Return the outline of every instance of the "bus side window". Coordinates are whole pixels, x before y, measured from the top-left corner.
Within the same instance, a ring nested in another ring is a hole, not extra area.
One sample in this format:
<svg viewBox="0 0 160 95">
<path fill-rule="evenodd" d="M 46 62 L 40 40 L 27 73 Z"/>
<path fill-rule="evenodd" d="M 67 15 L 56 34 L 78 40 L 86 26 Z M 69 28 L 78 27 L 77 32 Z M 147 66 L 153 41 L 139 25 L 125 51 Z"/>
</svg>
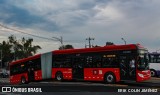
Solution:
<svg viewBox="0 0 160 95">
<path fill-rule="evenodd" d="M 12 67 L 11 65 L 11 72 L 10 70 L 11 74 L 12 75 L 13 75 L 17 73 L 17 65 L 13 65 Z"/>
<path fill-rule="evenodd" d="M 34 68 L 36 70 L 40 70 L 41 68 L 41 62 L 40 58 L 36 59 L 35 59 L 31 62 L 33 62 Z"/>
<path fill-rule="evenodd" d="M 117 58 L 113 58 L 112 62 L 112 66 L 115 67 L 119 67 L 119 63 Z"/>
<path fill-rule="evenodd" d="M 80 57 L 80 61 L 79 64 L 80 62 L 80 67 L 83 68 L 84 66 L 85 61 L 86 61 L 84 57 Z"/>
<path fill-rule="evenodd" d="M 103 67 L 107 67 L 108 61 L 107 63 L 107 58 L 103 58 L 102 65 Z"/>
<path fill-rule="evenodd" d="M 100 68 L 101 66 L 101 62 L 102 64 L 101 59 L 101 57 L 99 56 L 94 56 L 93 59 L 93 67 L 97 68 L 95 67 Z"/>
<path fill-rule="evenodd" d="M 72 59 L 70 56 L 67 56 L 64 60 L 64 67 L 70 68 L 71 67 Z"/>
<path fill-rule="evenodd" d="M 18 74 L 20 71 L 19 67 L 20 67 L 19 63 L 18 65 L 14 65 L 13 70 L 13 74 Z"/>
<path fill-rule="evenodd" d="M 103 63 L 102 61 L 103 67 L 119 67 L 118 60 L 116 57 L 110 57 L 112 58 L 108 57 L 103 57 Z"/>
<path fill-rule="evenodd" d="M 86 58 L 85 67 L 89 67 L 88 68 L 92 67 L 92 56 L 87 56 Z"/>
<path fill-rule="evenodd" d="M 72 63 L 72 57 L 69 55 L 57 55 L 53 56 L 52 66 L 55 67 L 64 67 L 62 68 L 66 67 L 64 68 L 70 68 Z"/>
<path fill-rule="evenodd" d="M 19 70 L 19 72 L 24 72 L 28 69 L 27 68 L 25 63 L 21 63 L 18 67 L 20 67 Z"/>
<path fill-rule="evenodd" d="M 55 56 L 53 56 L 53 67 L 63 67 L 63 62 L 62 64 L 63 58 L 61 56 L 57 55 Z"/>
</svg>

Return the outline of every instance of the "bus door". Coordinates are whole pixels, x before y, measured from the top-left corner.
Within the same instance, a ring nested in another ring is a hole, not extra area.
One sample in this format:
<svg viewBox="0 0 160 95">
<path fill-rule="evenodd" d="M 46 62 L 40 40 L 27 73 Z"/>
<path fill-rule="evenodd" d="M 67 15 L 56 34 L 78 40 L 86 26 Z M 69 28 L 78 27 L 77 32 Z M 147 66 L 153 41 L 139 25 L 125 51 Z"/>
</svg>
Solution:
<svg viewBox="0 0 160 95">
<path fill-rule="evenodd" d="M 120 74 L 121 80 L 135 80 L 136 78 L 136 73 L 135 75 L 136 71 L 135 64 L 135 60 L 133 59 L 128 55 L 127 56 L 125 55 L 120 55 L 119 59 L 120 57 L 119 63 L 120 61 Z"/>
<path fill-rule="evenodd" d="M 84 64 L 82 60 L 83 60 L 83 58 L 77 57 L 78 58 L 74 58 L 73 60 L 72 67 L 73 65 L 72 69 L 72 73 L 73 75 L 72 74 L 73 79 L 84 79 L 84 65 L 82 64 Z"/>
<path fill-rule="evenodd" d="M 28 64 L 28 80 L 30 81 L 34 81 L 34 63 L 31 61 L 29 61 Z"/>
<path fill-rule="evenodd" d="M 136 59 L 137 58 L 131 57 L 129 59 L 129 75 L 131 80 L 136 80 Z"/>
</svg>

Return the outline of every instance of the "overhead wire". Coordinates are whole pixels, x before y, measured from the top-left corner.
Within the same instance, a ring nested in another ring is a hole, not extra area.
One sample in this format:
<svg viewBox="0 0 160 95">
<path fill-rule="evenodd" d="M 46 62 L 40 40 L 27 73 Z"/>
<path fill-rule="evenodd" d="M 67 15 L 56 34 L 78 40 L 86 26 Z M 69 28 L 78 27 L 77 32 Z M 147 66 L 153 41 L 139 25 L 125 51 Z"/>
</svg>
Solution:
<svg viewBox="0 0 160 95">
<path fill-rule="evenodd" d="M 39 38 L 44 39 L 50 40 L 57 41 L 57 40 L 50 38 L 40 36 L 29 33 L 24 32 L 20 30 L 15 29 L 5 26 L 1 24 L 0 25 L 0 26 L 6 29 L 7 29 L 18 32 L 24 34 L 28 35 Z"/>
</svg>

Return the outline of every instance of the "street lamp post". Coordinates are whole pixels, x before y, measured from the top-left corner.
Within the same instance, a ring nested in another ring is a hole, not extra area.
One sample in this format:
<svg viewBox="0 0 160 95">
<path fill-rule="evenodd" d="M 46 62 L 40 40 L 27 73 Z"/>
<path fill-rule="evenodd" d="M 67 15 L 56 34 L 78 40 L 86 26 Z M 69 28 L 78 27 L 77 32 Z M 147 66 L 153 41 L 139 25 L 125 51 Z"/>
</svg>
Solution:
<svg viewBox="0 0 160 95">
<path fill-rule="evenodd" d="M 62 35 L 60 38 L 56 37 L 51 37 L 53 38 L 60 42 L 61 44 L 62 50 L 63 48 L 63 40 Z"/>
<path fill-rule="evenodd" d="M 124 41 L 124 42 L 126 46 L 126 40 L 124 38 L 120 38 Z"/>
</svg>

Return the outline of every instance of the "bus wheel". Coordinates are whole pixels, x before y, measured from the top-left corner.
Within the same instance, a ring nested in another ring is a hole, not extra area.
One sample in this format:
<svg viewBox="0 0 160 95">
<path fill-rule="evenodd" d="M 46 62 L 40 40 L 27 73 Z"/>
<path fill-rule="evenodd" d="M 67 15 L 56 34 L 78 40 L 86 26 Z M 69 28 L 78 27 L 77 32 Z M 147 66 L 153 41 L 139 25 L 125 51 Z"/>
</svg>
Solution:
<svg viewBox="0 0 160 95">
<path fill-rule="evenodd" d="M 62 81 L 63 80 L 63 76 L 61 72 L 57 72 L 56 75 L 56 80 L 58 81 Z"/>
<path fill-rule="evenodd" d="M 21 79 L 21 84 L 25 84 L 26 82 L 26 80 L 23 76 Z"/>
<path fill-rule="evenodd" d="M 156 71 L 151 69 L 150 72 L 151 70 L 151 77 L 155 77 L 156 75 Z"/>
<path fill-rule="evenodd" d="M 116 82 L 116 78 L 114 74 L 109 72 L 110 73 L 106 73 L 104 77 L 104 82 L 107 83 L 112 84 Z"/>
</svg>

